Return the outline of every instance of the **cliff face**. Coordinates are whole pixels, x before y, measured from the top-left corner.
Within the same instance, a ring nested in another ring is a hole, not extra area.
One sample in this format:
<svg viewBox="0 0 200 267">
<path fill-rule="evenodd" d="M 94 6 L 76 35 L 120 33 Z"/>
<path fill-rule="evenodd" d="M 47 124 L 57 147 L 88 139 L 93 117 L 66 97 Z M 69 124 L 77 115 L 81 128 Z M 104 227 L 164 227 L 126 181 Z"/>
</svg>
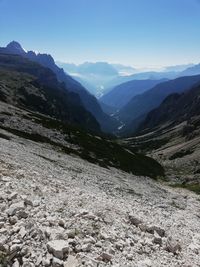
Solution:
<svg viewBox="0 0 200 267">
<path fill-rule="evenodd" d="M 45 114 L 67 123 L 78 125 L 86 129 L 97 132 L 100 132 L 100 127 L 98 123 L 91 113 L 84 108 L 78 95 L 74 93 L 67 91 L 64 85 L 58 82 L 56 75 L 51 70 L 29 60 L 17 55 L 8 55 L 0 54 L 0 99 L 10 104 L 23 107 L 31 110 Z"/>
</svg>

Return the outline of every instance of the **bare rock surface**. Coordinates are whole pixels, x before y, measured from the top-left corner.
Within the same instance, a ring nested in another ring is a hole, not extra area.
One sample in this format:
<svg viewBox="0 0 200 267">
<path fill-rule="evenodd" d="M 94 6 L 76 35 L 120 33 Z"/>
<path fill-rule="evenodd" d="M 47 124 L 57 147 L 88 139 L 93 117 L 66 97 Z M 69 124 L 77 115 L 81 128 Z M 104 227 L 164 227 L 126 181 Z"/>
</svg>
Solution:
<svg viewBox="0 0 200 267">
<path fill-rule="evenodd" d="M 71 267 L 90 266 L 95 267 L 110 266 L 121 267 L 125 266 L 136 267 L 185 267 L 189 266 L 200 267 L 200 206 L 199 197 L 191 192 L 180 189 L 170 188 L 163 184 L 144 177 L 137 177 L 115 169 L 106 169 L 89 163 L 79 158 L 73 157 L 63 153 L 47 144 L 36 143 L 13 135 L 1 129 L 2 136 L 9 136 L 10 140 L 0 137 L 0 266 L 26 267 L 39 266 L 52 266 Z"/>
</svg>

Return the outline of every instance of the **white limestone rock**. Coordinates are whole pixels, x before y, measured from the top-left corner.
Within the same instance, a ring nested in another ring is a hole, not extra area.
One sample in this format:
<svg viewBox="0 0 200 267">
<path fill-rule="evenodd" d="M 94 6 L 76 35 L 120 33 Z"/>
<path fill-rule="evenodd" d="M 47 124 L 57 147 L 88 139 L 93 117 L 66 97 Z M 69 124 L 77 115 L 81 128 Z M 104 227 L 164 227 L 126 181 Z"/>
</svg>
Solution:
<svg viewBox="0 0 200 267">
<path fill-rule="evenodd" d="M 54 240 L 47 243 L 48 252 L 49 251 L 51 253 L 57 258 L 62 260 L 68 252 L 69 250 L 69 245 L 67 241 L 63 240 Z"/>
</svg>

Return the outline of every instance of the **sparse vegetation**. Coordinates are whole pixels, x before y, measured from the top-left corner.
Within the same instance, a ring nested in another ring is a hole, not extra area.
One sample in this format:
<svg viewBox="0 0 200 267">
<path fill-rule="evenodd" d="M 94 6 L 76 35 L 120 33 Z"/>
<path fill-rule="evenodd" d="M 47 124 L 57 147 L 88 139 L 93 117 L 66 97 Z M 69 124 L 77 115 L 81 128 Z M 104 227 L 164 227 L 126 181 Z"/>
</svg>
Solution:
<svg viewBox="0 0 200 267">
<path fill-rule="evenodd" d="M 180 183 L 178 184 L 172 184 L 171 186 L 175 188 L 182 188 L 195 192 L 196 194 L 200 194 L 200 183 Z"/>
<path fill-rule="evenodd" d="M 189 155 L 193 153 L 193 151 L 189 150 L 183 150 L 185 151 L 182 150 L 180 151 L 179 151 L 174 154 L 170 157 L 169 156 L 169 160 L 175 160 L 173 159 L 181 158 L 187 155 Z"/>
<path fill-rule="evenodd" d="M 85 159 L 92 163 L 97 164 L 103 167 L 115 167 L 134 174 L 137 175 L 147 176 L 151 177 L 155 179 L 160 176 L 164 176 L 164 170 L 161 165 L 151 158 L 141 154 L 130 152 L 127 148 L 120 145 L 114 140 L 112 140 L 104 136 L 98 136 L 92 135 L 88 133 L 82 129 L 75 126 L 69 125 L 45 116 L 38 114 L 33 113 L 30 119 L 34 117 L 35 123 L 40 124 L 44 127 L 51 129 L 55 129 L 61 132 L 65 136 L 65 140 L 70 143 L 79 147 L 79 149 L 74 149 L 66 145 L 53 141 L 49 138 L 35 133 L 29 133 L 15 129 L 13 129 L 6 127 L 2 127 L 6 130 L 18 136 L 37 142 L 48 143 L 62 150 L 64 153 L 77 155 L 84 159 Z M 25 117 L 28 119 L 28 116 Z"/>
<path fill-rule="evenodd" d="M 150 139 L 146 140 L 141 139 L 140 141 L 135 140 L 137 141 L 133 142 L 131 150 L 138 152 L 145 153 L 149 151 L 155 150 L 163 146 L 169 142 L 169 139 L 167 138 L 158 139 L 154 138 L 156 139 Z"/>
<path fill-rule="evenodd" d="M 8 261 L 7 257 L 5 253 L 0 251 L 0 267 L 7 267 L 8 265 Z"/>
</svg>

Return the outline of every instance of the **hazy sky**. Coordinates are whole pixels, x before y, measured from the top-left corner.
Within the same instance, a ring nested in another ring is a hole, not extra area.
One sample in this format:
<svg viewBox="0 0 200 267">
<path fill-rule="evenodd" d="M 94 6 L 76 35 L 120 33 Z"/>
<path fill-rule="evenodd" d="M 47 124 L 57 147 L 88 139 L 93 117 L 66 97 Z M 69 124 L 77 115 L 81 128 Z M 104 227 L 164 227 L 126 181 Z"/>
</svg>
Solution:
<svg viewBox="0 0 200 267">
<path fill-rule="evenodd" d="M 47 52 L 53 55 L 55 59 L 60 61 L 80 63 L 84 61 L 107 61 L 117 63 L 129 64 L 133 66 L 159 66 L 180 64 L 193 62 L 194 63 L 200 62 L 200 0 L 0 0 L 0 46 L 4 46 L 9 42 L 13 40 L 19 41 L 27 50 L 37 50 L 41 52 Z"/>
</svg>

